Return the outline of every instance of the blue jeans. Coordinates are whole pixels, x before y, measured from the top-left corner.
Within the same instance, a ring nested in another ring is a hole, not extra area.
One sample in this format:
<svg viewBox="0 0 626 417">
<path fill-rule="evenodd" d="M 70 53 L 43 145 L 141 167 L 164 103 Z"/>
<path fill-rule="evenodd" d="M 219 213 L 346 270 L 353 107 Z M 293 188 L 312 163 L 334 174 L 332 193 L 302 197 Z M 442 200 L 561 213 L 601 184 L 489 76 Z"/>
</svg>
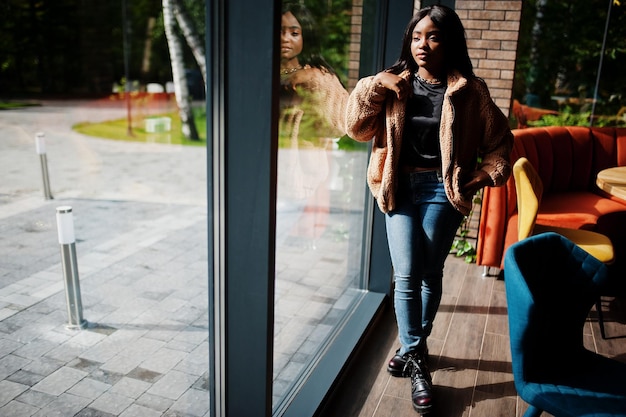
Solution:
<svg viewBox="0 0 626 417">
<path fill-rule="evenodd" d="M 433 322 L 441 300 L 444 262 L 450 250 L 463 215 L 452 206 L 447 199 L 439 170 L 406 174 L 401 174 L 399 188 L 396 195 L 396 209 L 386 214 L 386 224 L 388 243 L 393 265 L 395 286 L 394 295 L 395 310 L 401 346 L 399 354 L 404 354 L 415 350 L 425 342 L 432 329 Z"/>
</svg>

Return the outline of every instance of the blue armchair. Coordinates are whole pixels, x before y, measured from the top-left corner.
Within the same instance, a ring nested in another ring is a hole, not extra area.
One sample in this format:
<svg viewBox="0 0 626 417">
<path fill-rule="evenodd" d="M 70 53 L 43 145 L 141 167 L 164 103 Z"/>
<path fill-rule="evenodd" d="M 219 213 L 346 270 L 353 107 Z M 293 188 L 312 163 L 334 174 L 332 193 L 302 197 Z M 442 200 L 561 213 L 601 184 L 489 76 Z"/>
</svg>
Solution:
<svg viewBox="0 0 626 417">
<path fill-rule="evenodd" d="M 626 364 L 610 359 L 589 351 L 583 347 L 583 327 L 591 307 L 597 299 L 608 278 L 606 266 L 570 241 L 555 233 L 544 233 L 517 242 L 508 249 L 504 261 L 504 274 L 508 311 L 513 372 L 516 389 L 520 397 L 530 405 L 524 417 L 539 417 L 544 410 L 556 417 L 567 416 L 603 417 L 610 416 L 626 416 Z"/>
</svg>

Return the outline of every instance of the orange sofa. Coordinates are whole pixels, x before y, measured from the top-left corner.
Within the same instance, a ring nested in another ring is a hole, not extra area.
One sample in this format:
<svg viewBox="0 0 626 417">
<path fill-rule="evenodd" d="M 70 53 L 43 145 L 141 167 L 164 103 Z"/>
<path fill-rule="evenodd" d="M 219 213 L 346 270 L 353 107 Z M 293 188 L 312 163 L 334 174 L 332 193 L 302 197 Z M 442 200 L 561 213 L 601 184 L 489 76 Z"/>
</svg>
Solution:
<svg viewBox="0 0 626 417">
<path fill-rule="evenodd" d="M 626 128 L 550 127 L 536 127 L 513 130 L 515 140 L 511 158 L 512 164 L 521 156 L 526 157 L 537 170 L 543 182 L 544 192 L 537 219 L 537 224 L 592 230 L 607 235 L 615 247 L 617 262 L 626 263 L 626 203 L 601 191 L 595 184 L 596 175 L 600 170 L 610 167 L 626 165 Z M 512 176 L 504 186 L 484 189 L 477 243 L 477 265 L 502 269 L 504 255 L 508 247 L 517 241 L 517 214 L 515 184 Z"/>
</svg>

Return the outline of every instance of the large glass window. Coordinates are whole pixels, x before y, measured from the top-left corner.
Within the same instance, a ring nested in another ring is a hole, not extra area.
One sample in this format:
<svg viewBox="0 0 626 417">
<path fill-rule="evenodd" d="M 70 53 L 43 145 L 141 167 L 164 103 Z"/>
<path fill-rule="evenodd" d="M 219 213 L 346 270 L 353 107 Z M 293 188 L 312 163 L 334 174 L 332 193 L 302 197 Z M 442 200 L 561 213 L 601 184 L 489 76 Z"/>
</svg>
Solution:
<svg viewBox="0 0 626 417">
<path fill-rule="evenodd" d="M 350 63 L 350 51 L 358 52 L 360 41 L 360 25 L 362 9 L 349 0 L 328 2 L 315 0 L 294 2 L 284 0 L 281 11 L 280 72 L 280 119 L 279 123 L 276 212 L 276 264 L 273 387 L 273 408 L 278 411 L 289 402 L 290 396 L 307 376 L 363 293 L 363 252 L 366 199 L 365 175 L 368 155 L 366 145 L 357 143 L 345 135 L 344 113 L 348 90 L 358 74 L 358 53 L 355 62 Z"/>
<path fill-rule="evenodd" d="M 342 100 L 363 72 L 371 73 L 381 60 L 386 0 L 298 0 L 311 11 L 324 63 L 303 59 L 279 75 L 280 0 L 234 0 L 141 2 L 9 1 L 0 7 L 9 18 L 0 30 L 7 59 L 0 76 L 0 99 L 12 109 L 0 112 L 2 173 L 0 226 L 6 228 L 0 287 L 0 343 L 4 348 L 6 399 L 0 415 L 14 415 L 18 409 L 40 414 L 151 414 L 289 416 L 312 416 L 382 303 L 389 286 L 389 264 L 380 219 L 364 182 L 369 147 L 346 138 L 341 126 Z M 56 206 L 72 206 L 86 329 L 66 329 L 67 313 L 54 214 Z M 304 78 L 289 92 L 287 78 L 298 77 L 316 68 L 341 94 L 327 96 L 317 94 L 327 84 L 319 81 L 314 90 Z M 50 198 L 42 197 L 42 159 L 49 166 Z M 36 154 L 35 137 L 44 132 L 47 159 Z M 205 36 L 206 75 L 200 46 Z M 292 101 L 279 103 L 279 93 Z M 195 127 L 180 124 L 195 119 Z"/>
<path fill-rule="evenodd" d="M 47 416 L 210 415 L 209 382 L 206 135 L 202 79 L 192 56 L 179 56 L 182 82 L 190 81 L 186 99 L 199 131 L 196 139 L 187 138 L 181 131 L 181 115 L 172 84 L 172 66 L 164 31 L 164 11 L 162 2 L 49 0 L 35 1 L 8 0 L 0 2 L 0 61 L 0 334 L 0 416 Z M 183 2 L 196 27 L 203 29 L 204 2 Z M 56 213 L 63 206 L 65 235 L 61 244 Z M 176 37 L 187 53 L 187 44 L 173 19 Z"/>
</svg>

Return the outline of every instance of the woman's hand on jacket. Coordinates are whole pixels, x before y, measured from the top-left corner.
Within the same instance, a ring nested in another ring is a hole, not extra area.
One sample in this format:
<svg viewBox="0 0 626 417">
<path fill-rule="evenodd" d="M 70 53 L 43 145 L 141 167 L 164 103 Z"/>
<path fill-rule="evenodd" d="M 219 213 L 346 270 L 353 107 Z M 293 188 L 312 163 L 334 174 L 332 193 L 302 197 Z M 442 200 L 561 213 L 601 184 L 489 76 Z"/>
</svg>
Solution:
<svg viewBox="0 0 626 417">
<path fill-rule="evenodd" d="M 375 76 L 373 81 L 375 82 L 377 86 L 382 87 L 394 92 L 399 100 L 406 98 L 410 90 L 410 86 L 408 81 L 404 78 L 400 76 L 386 71 L 382 71 Z"/>
<path fill-rule="evenodd" d="M 467 176 L 467 180 L 462 186 L 462 191 L 464 195 L 470 197 L 474 195 L 477 191 L 484 187 L 493 185 L 492 180 L 488 173 L 482 170 L 477 170 L 472 172 Z"/>
</svg>

